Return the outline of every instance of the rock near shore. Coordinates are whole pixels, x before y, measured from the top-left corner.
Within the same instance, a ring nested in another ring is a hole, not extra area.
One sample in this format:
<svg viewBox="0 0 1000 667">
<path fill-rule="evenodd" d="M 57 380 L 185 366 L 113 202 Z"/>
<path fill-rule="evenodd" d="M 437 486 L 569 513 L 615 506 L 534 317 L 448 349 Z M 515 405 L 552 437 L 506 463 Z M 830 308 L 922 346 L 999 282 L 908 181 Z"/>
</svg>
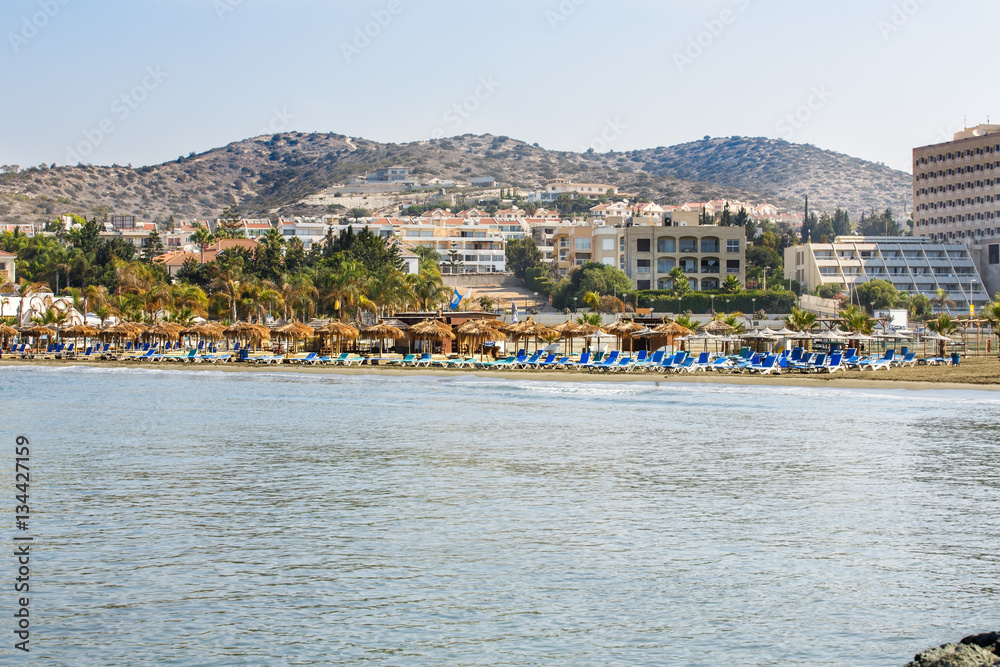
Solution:
<svg viewBox="0 0 1000 667">
<path fill-rule="evenodd" d="M 983 634 L 969 636 L 964 638 L 958 644 L 946 644 L 917 654 L 912 662 L 908 663 L 905 667 L 1000 667 L 1000 633 L 992 632 Z"/>
</svg>

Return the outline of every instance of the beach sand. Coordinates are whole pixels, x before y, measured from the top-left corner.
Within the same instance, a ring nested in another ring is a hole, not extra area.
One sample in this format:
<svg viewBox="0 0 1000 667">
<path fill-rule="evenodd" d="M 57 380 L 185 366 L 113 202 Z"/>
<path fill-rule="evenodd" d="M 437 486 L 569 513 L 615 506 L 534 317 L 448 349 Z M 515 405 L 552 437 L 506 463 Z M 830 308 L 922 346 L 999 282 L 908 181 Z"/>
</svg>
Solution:
<svg viewBox="0 0 1000 667">
<path fill-rule="evenodd" d="M 210 371 L 264 373 L 295 373 L 325 375 L 381 376 L 394 378 L 419 376 L 448 377 L 468 376 L 514 380 L 533 380 L 553 382 L 650 382 L 707 383 L 745 385 L 928 390 L 1000 390 L 1000 359 L 990 356 L 963 359 L 959 366 L 922 366 L 875 371 L 839 371 L 833 374 L 815 374 L 787 373 L 777 376 L 701 372 L 693 374 L 637 373 L 617 373 L 539 370 L 497 371 L 430 368 L 301 366 L 296 365 L 264 366 L 249 364 L 190 364 L 170 363 L 153 365 L 141 362 L 79 362 L 56 360 L 0 360 L 0 367 L 67 367 L 144 368 L 196 372 Z"/>
</svg>

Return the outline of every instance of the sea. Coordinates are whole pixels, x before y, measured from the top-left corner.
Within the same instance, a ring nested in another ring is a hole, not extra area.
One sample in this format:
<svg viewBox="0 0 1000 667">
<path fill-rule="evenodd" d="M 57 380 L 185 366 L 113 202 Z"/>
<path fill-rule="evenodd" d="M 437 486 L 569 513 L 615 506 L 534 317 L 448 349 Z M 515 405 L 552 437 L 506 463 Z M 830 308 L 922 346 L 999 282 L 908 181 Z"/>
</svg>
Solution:
<svg viewBox="0 0 1000 667">
<path fill-rule="evenodd" d="M 657 382 L 604 383 L 507 380 L 467 375 L 393 377 L 154 369 L 2 367 L 0 372 L 3 517 L 8 553 L 16 537 L 30 537 L 30 654 L 16 648 L 16 558 L 0 560 L 0 663 L 42 665 L 802 665 L 901 666 L 924 648 L 1000 627 L 1000 394 L 988 391 L 813 388 Z M 30 440 L 30 517 L 23 531 L 15 527 L 15 437 Z"/>
</svg>

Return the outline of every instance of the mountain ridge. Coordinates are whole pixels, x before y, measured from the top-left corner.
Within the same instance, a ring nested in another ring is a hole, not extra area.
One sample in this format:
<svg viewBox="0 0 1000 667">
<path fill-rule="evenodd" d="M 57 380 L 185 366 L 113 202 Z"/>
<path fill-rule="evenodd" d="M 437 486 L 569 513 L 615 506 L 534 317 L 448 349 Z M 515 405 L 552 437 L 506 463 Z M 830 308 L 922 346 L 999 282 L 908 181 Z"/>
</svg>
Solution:
<svg viewBox="0 0 1000 667">
<path fill-rule="evenodd" d="M 810 145 L 760 137 L 709 138 L 668 147 L 606 153 L 554 151 L 503 136 L 469 135 L 400 144 L 384 143 L 337 134 L 286 132 L 249 138 L 165 163 L 136 168 L 86 165 L 31 169 L 0 175 L 0 223 L 42 223 L 65 213 L 135 215 L 144 220 L 163 221 L 169 216 L 199 220 L 217 217 L 223 208 L 237 202 L 246 217 L 317 215 L 334 209 L 307 205 L 303 200 L 360 173 L 396 164 L 406 166 L 419 178 L 466 181 L 473 176 L 495 176 L 504 188 L 540 189 L 546 181 L 560 177 L 580 182 L 608 183 L 665 205 L 724 198 L 761 203 L 767 201 L 787 210 L 801 208 L 803 195 L 809 194 L 811 207 L 822 210 L 847 209 L 856 220 L 863 210 L 895 208 L 907 200 L 913 179 L 905 172 Z"/>
</svg>

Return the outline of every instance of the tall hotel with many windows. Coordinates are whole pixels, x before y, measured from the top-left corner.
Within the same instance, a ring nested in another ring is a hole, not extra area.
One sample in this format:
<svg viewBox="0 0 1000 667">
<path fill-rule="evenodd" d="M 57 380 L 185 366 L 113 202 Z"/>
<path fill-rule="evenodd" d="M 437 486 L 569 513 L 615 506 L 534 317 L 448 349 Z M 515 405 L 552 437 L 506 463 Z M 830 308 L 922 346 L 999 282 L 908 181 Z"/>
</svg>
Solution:
<svg viewBox="0 0 1000 667">
<path fill-rule="evenodd" d="M 915 235 L 927 236 L 940 241 L 1000 239 L 1000 125 L 981 125 L 956 134 L 954 141 L 914 149 L 913 154 Z"/>
<path fill-rule="evenodd" d="M 914 201 L 914 234 L 945 243 L 961 243 L 968 246 L 990 293 L 1000 289 L 1000 125 L 980 125 L 955 134 L 953 141 L 913 149 Z"/>
</svg>

